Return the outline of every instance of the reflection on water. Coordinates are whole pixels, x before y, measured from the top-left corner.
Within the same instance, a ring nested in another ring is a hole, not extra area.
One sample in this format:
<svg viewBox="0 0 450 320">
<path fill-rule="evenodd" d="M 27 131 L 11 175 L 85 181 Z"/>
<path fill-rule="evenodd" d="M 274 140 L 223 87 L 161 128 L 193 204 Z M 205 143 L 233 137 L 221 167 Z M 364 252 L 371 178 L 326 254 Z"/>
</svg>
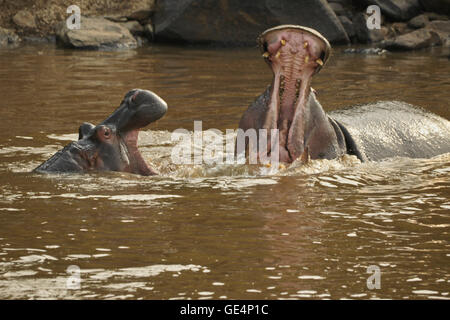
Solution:
<svg viewBox="0 0 450 320">
<path fill-rule="evenodd" d="M 234 129 L 246 106 L 263 90 L 270 80 L 270 72 L 253 49 L 237 49 L 154 47 L 125 52 L 92 52 L 55 50 L 49 47 L 29 47 L 0 51 L 0 298 L 170 299 L 317 299 L 422 298 L 450 299 L 449 258 L 450 154 L 428 159 L 392 159 L 377 163 L 361 163 L 353 156 L 335 160 L 313 161 L 304 166 L 298 163 L 274 173 L 265 167 L 238 165 L 174 165 L 170 160 L 172 130 L 182 127 L 193 131 L 193 120 L 203 120 L 203 128 Z M 370 57 L 341 54 L 339 48 L 327 65 L 312 83 L 327 111 L 351 104 L 393 99 L 407 101 L 449 118 L 449 63 L 440 54 L 412 53 Z M 162 175 L 154 177 L 142 177 L 125 173 L 44 176 L 29 172 L 76 136 L 77 127 L 84 121 L 99 123 L 119 104 L 124 92 L 136 87 L 154 90 L 169 103 L 169 114 L 140 134 L 139 143 L 143 155 Z M 381 268 L 381 289 L 369 290 L 366 284 L 370 264 Z M 80 267 L 80 289 L 69 289 L 67 282 L 72 275 L 66 269 L 72 265 Z"/>
</svg>

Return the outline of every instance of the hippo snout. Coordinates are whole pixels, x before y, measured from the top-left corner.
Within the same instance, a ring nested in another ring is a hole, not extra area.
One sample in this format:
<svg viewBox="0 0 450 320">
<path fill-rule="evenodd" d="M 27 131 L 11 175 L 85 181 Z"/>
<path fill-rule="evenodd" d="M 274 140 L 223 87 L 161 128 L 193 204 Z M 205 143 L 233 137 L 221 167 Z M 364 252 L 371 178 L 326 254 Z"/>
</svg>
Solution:
<svg viewBox="0 0 450 320">
<path fill-rule="evenodd" d="M 167 103 L 161 98 L 153 92 L 146 90 L 138 90 L 133 96 L 134 104 L 140 106 L 138 110 L 139 116 L 145 118 L 149 120 L 149 122 L 153 122 L 159 119 L 165 115 L 168 109 Z"/>
</svg>

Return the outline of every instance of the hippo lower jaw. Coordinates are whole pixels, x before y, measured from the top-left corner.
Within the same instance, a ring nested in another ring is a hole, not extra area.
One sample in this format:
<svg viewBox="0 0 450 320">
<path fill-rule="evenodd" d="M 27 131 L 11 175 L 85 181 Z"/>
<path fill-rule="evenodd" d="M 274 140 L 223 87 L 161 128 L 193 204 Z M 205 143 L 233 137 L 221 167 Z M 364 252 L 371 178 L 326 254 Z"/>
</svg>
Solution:
<svg viewBox="0 0 450 320">
<path fill-rule="evenodd" d="M 315 30 L 304 27 L 288 25 L 284 25 L 267 30 L 258 39 L 265 60 L 272 69 L 274 76 L 271 88 L 268 109 L 263 128 L 268 129 L 279 129 L 279 145 L 280 161 L 289 163 L 302 155 L 305 149 L 305 133 L 308 101 L 311 90 L 310 84 L 313 75 L 318 72 L 328 58 L 331 50 L 328 41 Z"/>
<path fill-rule="evenodd" d="M 158 174 L 147 164 L 138 148 L 137 143 L 139 132 L 138 128 L 134 130 L 129 132 L 124 136 L 124 141 L 127 147 L 128 154 L 127 155 L 129 165 L 123 171 L 134 173 L 146 176 Z"/>
</svg>

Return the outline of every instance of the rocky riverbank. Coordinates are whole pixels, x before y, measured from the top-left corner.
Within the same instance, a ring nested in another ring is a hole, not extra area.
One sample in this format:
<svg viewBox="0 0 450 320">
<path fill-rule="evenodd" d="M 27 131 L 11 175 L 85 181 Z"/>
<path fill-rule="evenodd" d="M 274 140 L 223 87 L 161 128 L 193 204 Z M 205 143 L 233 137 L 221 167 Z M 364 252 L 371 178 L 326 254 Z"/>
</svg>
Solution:
<svg viewBox="0 0 450 320">
<path fill-rule="evenodd" d="M 450 0 L 305 0 L 301 1 L 279 0 L 256 1 L 252 0 L 141 0 L 131 1 L 109 0 L 86 0 L 78 2 L 71 0 L 18 0 L 14 1 L 0 0 L 0 47 L 16 46 L 21 43 L 41 41 L 52 42 L 63 47 L 93 49 L 135 48 L 154 41 L 159 42 L 209 44 L 232 46 L 254 45 L 256 36 L 265 29 L 280 24 L 298 24 L 311 27 L 321 32 L 334 44 L 365 44 L 390 50 L 413 50 L 436 46 L 450 47 Z M 67 8 L 74 4 L 78 5 L 81 12 L 81 29 L 75 30 L 67 28 L 66 21 L 71 13 L 67 13 Z M 367 19 L 372 16 L 365 11 L 369 5 L 378 5 L 381 10 L 380 28 L 371 30 L 367 29 Z"/>
</svg>

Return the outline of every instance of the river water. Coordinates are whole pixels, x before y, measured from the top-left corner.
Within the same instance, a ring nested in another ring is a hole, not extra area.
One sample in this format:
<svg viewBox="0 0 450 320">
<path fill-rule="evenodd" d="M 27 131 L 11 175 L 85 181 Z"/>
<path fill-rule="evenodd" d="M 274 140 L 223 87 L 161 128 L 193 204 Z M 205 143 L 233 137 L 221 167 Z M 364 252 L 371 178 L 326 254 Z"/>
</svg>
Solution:
<svg viewBox="0 0 450 320">
<path fill-rule="evenodd" d="M 271 73 L 256 49 L 155 46 L 122 52 L 100 52 L 61 50 L 45 45 L 0 50 L 0 298 L 149 299 L 366 299 L 450 299 L 450 154 L 428 159 L 395 158 L 377 163 L 361 163 L 352 157 L 329 161 L 315 161 L 274 172 L 265 167 L 238 165 L 177 165 L 170 162 L 171 132 L 179 127 L 193 130 L 194 120 L 203 120 L 203 129 L 235 129 L 242 113 L 271 80 Z M 450 66 L 447 53 L 441 50 L 369 56 L 342 53 L 344 48 L 337 48 L 326 66 L 312 81 L 323 107 L 329 111 L 350 105 L 385 100 L 401 100 L 423 107 L 450 120 Z M 144 177 L 123 173 L 48 176 L 30 173 L 32 169 L 77 136 L 78 125 L 86 121 L 98 124 L 118 106 L 124 94 L 132 88 L 150 89 L 166 100 L 169 106 L 167 115 L 141 132 L 139 142 L 143 155 L 161 174 L 155 177 Z M 380 271 L 379 288 L 369 288 L 378 273 L 368 273 L 368 266 Z"/>
</svg>

